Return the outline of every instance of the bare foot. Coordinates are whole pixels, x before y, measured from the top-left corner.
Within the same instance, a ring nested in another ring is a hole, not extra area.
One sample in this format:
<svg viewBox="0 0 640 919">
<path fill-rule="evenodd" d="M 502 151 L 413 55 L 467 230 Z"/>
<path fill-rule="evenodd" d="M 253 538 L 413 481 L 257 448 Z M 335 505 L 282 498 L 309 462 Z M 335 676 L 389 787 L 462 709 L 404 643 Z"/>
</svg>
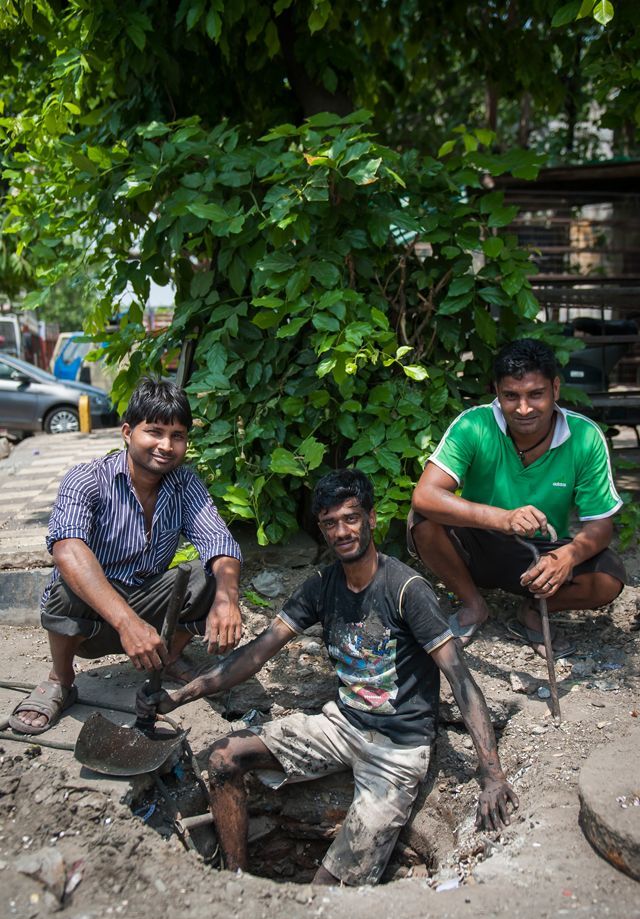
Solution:
<svg viewBox="0 0 640 919">
<path fill-rule="evenodd" d="M 456 614 L 461 628 L 474 625 L 481 626 L 489 617 L 489 609 L 484 599 L 480 595 L 478 598 L 471 603 L 467 603 L 457 610 Z"/>
</svg>

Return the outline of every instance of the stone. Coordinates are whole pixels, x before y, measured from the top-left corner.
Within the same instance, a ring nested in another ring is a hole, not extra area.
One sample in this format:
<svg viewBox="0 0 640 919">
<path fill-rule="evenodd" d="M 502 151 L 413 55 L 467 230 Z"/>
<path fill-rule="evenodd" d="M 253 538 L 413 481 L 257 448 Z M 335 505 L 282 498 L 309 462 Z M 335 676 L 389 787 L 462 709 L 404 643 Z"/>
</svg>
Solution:
<svg viewBox="0 0 640 919">
<path fill-rule="evenodd" d="M 585 835 L 600 855 L 617 868 L 640 881 L 640 807 L 633 804 L 638 798 L 638 750 L 640 746 L 640 728 L 634 727 L 630 733 L 596 749 L 588 758 L 581 770 L 579 780 L 580 824 Z"/>
<path fill-rule="evenodd" d="M 38 880 L 59 904 L 64 894 L 66 873 L 65 862 L 60 852 L 55 848 L 43 848 L 31 854 L 18 858 L 16 862 L 17 871 Z"/>
<path fill-rule="evenodd" d="M 264 569 L 252 579 L 252 586 L 262 595 L 272 599 L 285 593 L 285 588 L 282 573 L 274 570 Z"/>
<path fill-rule="evenodd" d="M 539 680 L 523 672 L 513 671 L 509 675 L 509 680 L 512 690 L 517 693 L 530 695 L 536 692 L 540 684 Z"/>
</svg>

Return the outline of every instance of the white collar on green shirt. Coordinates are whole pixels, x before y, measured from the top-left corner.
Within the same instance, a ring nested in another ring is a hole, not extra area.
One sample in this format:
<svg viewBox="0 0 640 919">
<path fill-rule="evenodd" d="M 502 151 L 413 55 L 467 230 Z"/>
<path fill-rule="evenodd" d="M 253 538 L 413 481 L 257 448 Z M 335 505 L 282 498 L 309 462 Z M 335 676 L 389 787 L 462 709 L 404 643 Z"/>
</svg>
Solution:
<svg viewBox="0 0 640 919">
<path fill-rule="evenodd" d="M 554 407 L 557 414 L 557 418 L 553 436 L 549 449 L 553 449 L 559 446 L 567 440 L 571 435 L 566 416 L 566 411 L 556 404 Z M 503 434 L 507 435 L 507 427 L 505 418 L 497 398 L 491 404 L 495 420 Z"/>
</svg>

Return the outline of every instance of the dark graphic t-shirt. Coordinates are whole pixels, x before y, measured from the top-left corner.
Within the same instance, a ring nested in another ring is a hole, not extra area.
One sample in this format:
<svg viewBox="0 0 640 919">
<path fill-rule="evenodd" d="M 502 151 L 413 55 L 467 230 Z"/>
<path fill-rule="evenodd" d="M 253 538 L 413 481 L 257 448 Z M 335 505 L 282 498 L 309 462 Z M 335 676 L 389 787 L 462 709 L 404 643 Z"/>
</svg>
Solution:
<svg viewBox="0 0 640 919">
<path fill-rule="evenodd" d="M 323 626 L 324 640 L 340 681 L 336 702 L 346 718 L 359 729 L 379 731 L 398 744 L 410 746 L 432 742 L 436 734 L 439 691 L 439 670 L 429 653 L 451 638 L 452 634 L 429 584 L 404 563 L 380 553 L 378 571 L 366 590 L 356 593 L 348 589 L 342 565 L 336 562 L 309 578 L 284 605 L 280 617 L 299 634 L 319 621 Z"/>
</svg>

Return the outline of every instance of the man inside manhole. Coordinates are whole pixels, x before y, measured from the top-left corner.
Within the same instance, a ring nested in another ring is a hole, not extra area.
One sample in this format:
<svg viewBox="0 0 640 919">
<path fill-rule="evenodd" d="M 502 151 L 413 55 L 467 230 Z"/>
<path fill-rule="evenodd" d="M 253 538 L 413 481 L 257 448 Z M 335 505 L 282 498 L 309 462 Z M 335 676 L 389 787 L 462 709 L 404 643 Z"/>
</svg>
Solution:
<svg viewBox="0 0 640 919">
<path fill-rule="evenodd" d="M 391 855 L 399 833 L 409 817 L 421 781 L 426 777 L 431 747 L 437 730 L 440 671 L 446 676 L 478 754 L 480 788 L 476 826 L 490 831 L 510 822 L 509 812 L 519 804 L 501 769 L 493 730 L 484 698 L 461 657 L 429 583 L 402 562 L 378 552 L 371 536 L 376 524 L 372 484 L 360 470 L 342 468 L 323 477 L 314 490 L 312 510 L 336 561 L 313 575 L 292 595 L 272 624 L 255 639 L 177 691 L 146 696 L 142 688 L 136 703 L 140 714 L 167 713 L 193 700 L 227 690 L 251 677 L 290 640 L 318 622 L 322 624 L 325 643 L 340 682 L 336 700 L 326 703 L 319 715 L 296 713 L 265 724 L 231 733 L 215 742 L 209 759 L 210 805 L 227 869 L 247 868 L 248 810 L 243 775 L 252 770 L 271 787 L 317 778 L 350 768 L 354 777 L 354 798 L 342 826 L 315 875 L 314 883 L 355 885 L 378 882 Z"/>
</svg>

